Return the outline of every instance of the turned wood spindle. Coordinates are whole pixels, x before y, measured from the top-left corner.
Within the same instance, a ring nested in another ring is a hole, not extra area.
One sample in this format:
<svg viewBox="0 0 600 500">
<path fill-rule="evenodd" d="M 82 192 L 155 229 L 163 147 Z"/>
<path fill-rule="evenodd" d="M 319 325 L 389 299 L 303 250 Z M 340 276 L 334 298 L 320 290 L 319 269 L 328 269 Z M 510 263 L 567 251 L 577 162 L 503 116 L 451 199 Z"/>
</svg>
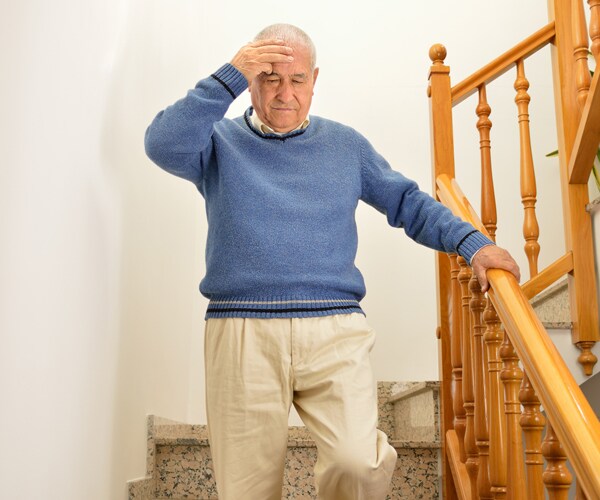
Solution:
<svg viewBox="0 0 600 500">
<path fill-rule="evenodd" d="M 485 324 L 485 331 L 483 338 L 485 348 L 483 358 L 484 368 L 484 390 L 486 405 L 488 444 L 488 472 L 490 487 L 490 492 L 493 498 L 502 499 L 506 497 L 506 449 L 505 445 L 506 429 L 504 414 L 504 400 L 502 386 L 500 380 L 501 362 L 498 356 L 498 350 L 502 342 L 503 336 L 499 318 L 488 296 L 483 314 L 483 320 Z M 486 84 L 481 84 L 478 89 L 479 100 L 476 109 L 478 120 L 476 125 L 480 136 L 481 183 L 481 219 L 492 240 L 494 241 L 497 227 L 497 216 L 491 157 L 491 133 L 492 123 L 490 119 L 491 107 L 487 101 Z"/>
<path fill-rule="evenodd" d="M 513 499 L 522 499 L 526 498 L 522 439 L 519 421 L 521 413 L 518 393 L 523 374 L 519 366 L 519 359 L 506 332 L 505 338 L 500 350 L 500 356 L 503 361 L 503 368 L 501 372 L 501 379 L 504 384 L 505 400 L 505 413 L 507 424 L 507 497 Z"/>
<path fill-rule="evenodd" d="M 542 452 L 547 462 L 547 467 L 543 474 L 543 481 L 546 486 L 550 500 L 567 500 L 570 485 L 572 481 L 572 476 L 566 465 L 567 457 L 551 425 L 548 424 L 544 441 L 542 445 Z"/>
<path fill-rule="evenodd" d="M 524 409 L 520 419 L 520 423 L 525 435 L 525 461 L 526 467 L 528 500 L 543 500 L 544 496 L 542 477 L 544 463 L 541 450 L 542 434 L 545 424 L 545 418 L 540 411 L 540 402 L 526 374 L 525 374 L 519 395 L 519 399 Z"/>
<path fill-rule="evenodd" d="M 523 59 L 517 61 L 517 76 L 514 87 L 517 92 L 515 99 L 518 109 L 519 134 L 520 138 L 520 179 L 522 203 L 524 207 L 524 215 L 523 234 L 526 242 L 524 247 L 529 263 L 530 277 L 537 275 L 537 263 L 540 247 L 538 242 L 539 234 L 539 228 L 535 211 L 536 198 L 537 194 L 530 135 L 528 106 L 531 98 L 528 93 L 529 83 L 525 76 Z"/>
<path fill-rule="evenodd" d="M 462 323 L 462 300 L 460 286 L 458 279 L 459 271 L 459 267 L 456 254 L 450 255 L 451 275 L 452 299 L 451 347 L 452 381 L 452 385 L 451 389 L 452 393 L 454 416 L 453 426 L 458 438 L 461 462 L 466 462 L 466 455 L 464 445 L 464 440 L 466 425 L 466 415 L 463 402 L 462 385 L 463 374 L 462 359 L 462 337 L 461 333 Z"/>
<path fill-rule="evenodd" d="M 483 340 L 483 331 L 485 327 L 482 322 L 482 316 L 486 303 L 477 276 L 473 272 L 469 285 L 471 296 L 470 304 L 472 333 L 471 338 L 471 344 L 475 406 L 474 411 L 474 429 L 476 445 L 478 450 L 478 467 L 475 473 L 475 485 L 480 499 L 493 499 L 489 475 L 489 443 L 486 416 L 486 409 L 484 379 L 484 375 L 487 371 L 484 363 Z M 473 487 L 473 480 L 470 481 Z"/>
<path fill-rule="evenodd" d="M 502 364 L 498 354 L 503 338 L 503 334 L 498 316 L 488 296 L 486 307 L 483 314 L 483 318 L 486 325 L 486 330 L 484 336 L 488 366 L 487 392 L 488 406 L 489 438 L 490 454 L 489 463 L 491 490 L 496 499 L 506 499 L 507 468 L 506 447 L 506 420 L 504 416 L 504 394 L 500 376 Z"/>
<path fill-rule="evenodd" d="M 491 113 L 491 108 L 487 101 L 486 87 L 483 83 L 479 88 L 479 101 L 476 109 L 476 113 L 479 118 L 476 125 L 480 135 L 481 182 L 481 209 L 482 221 L 492 240 L 495 240 L 497 218 L 494 186 L 492 174 L 491 151 L 491 145 L 490 132 L 492 123 L 489 117 Z"/>
<path fill-rule="evenodd" d="M 583 5 L 581 0 L 572 1 L 572 14 L 573 50 L 573 54 L 575 61 L 575 71 L 577 91 L 577 101 L 580 113 L 583 109 L 588 96 L 591 83 L 591 78 L 588 63 L 588 35 L 587 31 Z"/>
<path fill-rule="evenodd" d="M 472 358 L 470 336 L 470 317 L 469 304 L 470 300 L 469 283 L 472 273 L 464 258 L 459 257 L 458 261 L 460 268 L 458 279 L 461 288 L 462 306 L 462 350 L 463 372 L 463 402 L 465 411 L 466 423 L 464 443 L 466 456 L 466 460 L 465 464 L 471 480 L 471 491 L 473 500 L 477 498 L 476 478 L 478 462 L 478 452 L 475 439 L 474 426 L 474 400 L 473 377 Z"/>
<path fill-rule="evenodd" d="M 588 0 L 588 4 L 590 9 L 590 16 L 589 35 L 592 42 L 591 45 L 591 51 L 595 59 L 597 67 L 600 69 L 598 65 L 600 54 L 600 0 Z"/>
</svg>

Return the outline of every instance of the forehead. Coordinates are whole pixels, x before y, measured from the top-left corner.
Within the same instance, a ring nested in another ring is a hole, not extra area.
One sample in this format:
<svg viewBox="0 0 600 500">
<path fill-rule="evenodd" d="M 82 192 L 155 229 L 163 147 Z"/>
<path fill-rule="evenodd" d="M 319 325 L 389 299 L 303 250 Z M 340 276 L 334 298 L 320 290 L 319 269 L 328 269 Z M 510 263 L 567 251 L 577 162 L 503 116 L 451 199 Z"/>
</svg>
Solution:
<svg viewBox="0 0 600 500">
<path fill-rule="evenodd" d="M 298 75 L 303 74 L 308 77 L 311 73 L 311 55 L 309 49 L 301 45 L 291 44 L 290 45 L 293 49 L 293 54 L 294 60 L 290 63 L 277 63 L 273 64 L 273 71 L 281 75 Z"/>
</svg>

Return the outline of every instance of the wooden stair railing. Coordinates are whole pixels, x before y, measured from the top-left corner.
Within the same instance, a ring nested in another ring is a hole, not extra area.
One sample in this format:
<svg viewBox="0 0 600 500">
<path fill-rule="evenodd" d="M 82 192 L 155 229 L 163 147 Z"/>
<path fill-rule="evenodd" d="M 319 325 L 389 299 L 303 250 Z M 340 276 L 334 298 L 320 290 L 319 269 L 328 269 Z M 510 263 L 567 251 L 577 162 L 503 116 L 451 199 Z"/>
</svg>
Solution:
<svg viewBox="0 0 600 500">
<path fill-rule="evenodd" d="M 600 499 L 600 423 L 562 358 L 558 352 L 515 279 L 510 273 L 500 270 L 490 270 L 487 275 L 492 289 L 488 294 L 506 330 L 508 336 L 524 368 L 529 374 L 531 384 L 543 406 L 549 420 L 568 457 L 588 499 Z M 457 184 L 446 175 L 440 175 L 437 180 L 439 197 L 453 212 L 485 233 L 485 229 Z M 524 495 L 513 498 L 531 498 Z"/>
<path fill-rule="evenodd" d="M 441 409 L 443 448 L 443 489 L 445 498 L 475 498 L 544 499 L 544 487 L 550 499 L 566 499 L 572 478 L 566 466 L 567 456 L 576 474 L 578 499 L 600 499 L 600 425 L 527 301 L 563 276 L 568 277 L 573 341 L 582 352 L 578 359 L 586 374 L 590 376 L 597 359 L 590 350 L 600 338 L 591 221 L 584 208 L 588 201 L 587 182 L 600 139 L 600 69 L 592 79 L 587 65 L 588 39 L 582 0 L 548 0 L 550 23 L 452 88 L 449 67 L 444 64 L 447 49 L 437 44 L 430 49 L 431 68 L 429 89 L 432 135 L 433 191 L 440 200 L 495 240 L 497 222 L 491 152 L 492 107 L 487 99 L 487 88 L 501 75 L 515 68 L 515 103 L 519 131 L 521 195 L 524 210 L 523 233 L 530 278 L 521 288 L 506 272 L 494 270 L 487 273 L 493 288 L 485 298 L 467 264 L 460 257 L 437 254 L 438 329 L 441 387 Z M 527 58 L 549 44 L 552 51 L 566 254 L 538 272 L 539 228 L 536 213 L 537 191 L 530 135 L 529 111 L 530 93 L 526 70 Z M 455 184 L 452 108 L 477 92 L 479 99 L 475 110 L 480 140 L 481 178 L 481 220 Z M 589 0 L 591 51 L 600 62 L 600 0 Z"/>
</svg>

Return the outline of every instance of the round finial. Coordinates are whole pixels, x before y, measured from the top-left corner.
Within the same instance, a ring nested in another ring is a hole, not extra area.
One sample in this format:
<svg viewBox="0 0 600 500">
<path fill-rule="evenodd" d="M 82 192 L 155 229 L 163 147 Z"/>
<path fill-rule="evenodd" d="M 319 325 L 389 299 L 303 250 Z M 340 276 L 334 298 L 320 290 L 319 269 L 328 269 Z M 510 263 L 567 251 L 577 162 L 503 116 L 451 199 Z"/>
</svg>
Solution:
<svg viewBox="0 0 600 500">
<path fill-rule="evenodd" d="M 447 51 L 445 47 L 441 44 L 434 44 L 429 51 L 429 56 L 434 65 L 437 64 L 443 64 L 445 59 L 447 55 Z"/>
</svg>

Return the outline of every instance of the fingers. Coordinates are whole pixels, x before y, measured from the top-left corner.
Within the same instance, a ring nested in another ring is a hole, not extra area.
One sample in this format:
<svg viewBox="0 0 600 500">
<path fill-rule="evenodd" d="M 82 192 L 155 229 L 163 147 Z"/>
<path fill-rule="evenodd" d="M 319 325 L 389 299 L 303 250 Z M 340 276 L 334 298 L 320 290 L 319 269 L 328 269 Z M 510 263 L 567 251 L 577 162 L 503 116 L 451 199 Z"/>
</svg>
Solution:
<svg viewBox="0 0 600 500">
<path fill-rule="evenodd" d="M 273 64 L 280 63 L 289 63 L 293 61 L 293 51 L 292 47 L 287 46 L 284 41 L 276 39 L 269 39 L 249 43 L 240 49 L 230 63 L 239 70 L 245 76 L 249 83 L 259 74 L 263 72 L 269 74 L 273 71 Z"/>
<path fill-rule="evenodd" d="M 484 293 L 488 292 L 489 287 L 489 283 L 487 279 L 486 273 L 487 272 L 483 271 L 482 272 L 476 273 L 476 276 L 478 281 L 481 288 L 481 292 Z"/>
<path fill-rule="evenodd" d="M 487 279 L 486 273 L 488 269 L 502 269 L 508 271 L 514 275 L 517 281 L 520 281 L 520 270 L 518 265 L 509 252 L 502 248 L 493 245 L 489 245 L 479 250 L 473 258 L 472 265 L 474 271 L 484 293 L 489 289 L 489 283 Z"/>
</svg>

